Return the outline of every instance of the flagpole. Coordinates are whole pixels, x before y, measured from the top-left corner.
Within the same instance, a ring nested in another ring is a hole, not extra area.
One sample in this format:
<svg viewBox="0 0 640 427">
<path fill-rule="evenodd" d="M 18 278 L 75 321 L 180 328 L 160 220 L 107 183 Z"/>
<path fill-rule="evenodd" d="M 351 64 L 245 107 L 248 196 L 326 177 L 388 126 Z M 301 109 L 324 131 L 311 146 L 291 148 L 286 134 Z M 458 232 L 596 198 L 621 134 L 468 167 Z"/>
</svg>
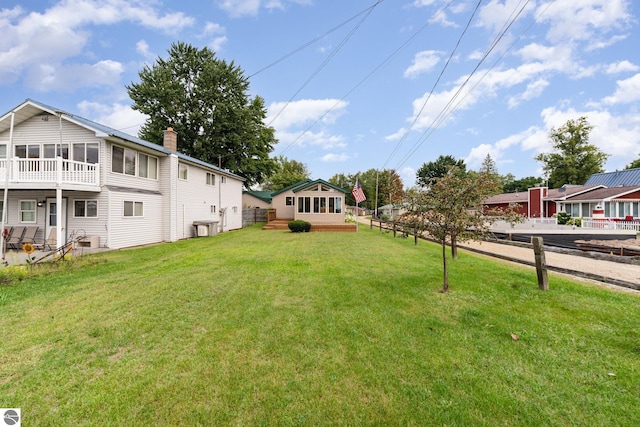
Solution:
<svg viewBox="0 0 640 427">
<path fill-rule="evenodd" d="M 359 206 L 359 202 L 356 201 L 356 208 L 355 212 L 356 220 L 356 232 L 360 231 L 359 230 L 359 221 L 358 217 L 359 209 L 358 204 Z"/>
</svg>

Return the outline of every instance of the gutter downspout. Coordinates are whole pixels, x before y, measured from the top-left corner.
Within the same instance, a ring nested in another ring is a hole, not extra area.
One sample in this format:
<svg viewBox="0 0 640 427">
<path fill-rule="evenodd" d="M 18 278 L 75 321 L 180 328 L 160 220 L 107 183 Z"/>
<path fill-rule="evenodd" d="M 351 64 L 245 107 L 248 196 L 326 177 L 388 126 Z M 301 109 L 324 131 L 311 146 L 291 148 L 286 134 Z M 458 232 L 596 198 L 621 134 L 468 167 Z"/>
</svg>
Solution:
<svg viewBox="0 0 640 427">
<path fill-rule="evenodd" d="M 5 243 L 6 245 L 4 234 L 3 234 L 6 222 L 8 212 L 7 208 L 9 179 L 11 175 L 10 170 L 11 163 L 10 159 L 13 140 L 14 120 L 15 113 L 13 110 L 11 113 L 10 130 L 9 142 L 7 148 L 6 158 L 5 163 L 5 184 L 3 198 L 3 205 L 0 230 L 0 245 L 2 252 L 2 259 L 5 260 Z"/>
</svg>

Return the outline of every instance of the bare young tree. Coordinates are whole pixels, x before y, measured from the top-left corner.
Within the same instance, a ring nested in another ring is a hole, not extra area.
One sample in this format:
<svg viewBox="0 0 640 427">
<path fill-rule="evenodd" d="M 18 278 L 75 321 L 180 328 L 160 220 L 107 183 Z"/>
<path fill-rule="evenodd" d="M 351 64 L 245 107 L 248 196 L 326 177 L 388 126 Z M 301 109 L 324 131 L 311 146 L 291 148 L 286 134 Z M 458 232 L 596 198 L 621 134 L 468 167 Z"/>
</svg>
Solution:
<svg viewBox="0 0 640 427">
<path fill-rule="evenodd" d="M 433 181 L 428 191 L 414 188 L 407 193 L 408 210 L 403 219 L 417 230 L 427 232 L 431 238 L 439 242 L 442 248 L 443 274 L 443 287 L 442 292 L 447 292 L 449 288 L 448 275 L 447 252 L 446 247 L 447 243 L 451 243 L 453 259 L 457 257 L 457 243 L 463 241 L 478 240 L 488 233 L 491 219 L 483 216 L 482 201 L 495 191 L 496 180 L 484 171 L 474 174 L 460 174 L 456 167 L 452 167 L 444 176 Z"/>
</svg>

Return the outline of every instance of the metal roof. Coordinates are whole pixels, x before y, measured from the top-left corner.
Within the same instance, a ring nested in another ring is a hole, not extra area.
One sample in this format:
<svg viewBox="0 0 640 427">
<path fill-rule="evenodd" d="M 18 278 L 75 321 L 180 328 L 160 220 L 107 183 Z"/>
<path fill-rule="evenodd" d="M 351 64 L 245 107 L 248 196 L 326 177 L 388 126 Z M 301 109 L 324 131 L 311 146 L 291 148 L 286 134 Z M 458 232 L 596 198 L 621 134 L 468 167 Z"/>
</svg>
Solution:
<svg viewBox="0 0 640 427">
<path fill-rule="evenodd" d="M 629 169 L 612 172 L 593 174 L 584 185 L 603 185 L 607 187 L 632 186 L 636 186 L 640 185 L 640 168 L 636 168 L 632 169 Z"/>
<path fill-rule="evenodd" d="M 624 186 L 626 187 L 601 188 L 585 193 L 572 196 L 567 198 L 566 201 L 595 201 L 616 199 L 634 192 L 640 192 L 640 186 Z"/>
</svg>

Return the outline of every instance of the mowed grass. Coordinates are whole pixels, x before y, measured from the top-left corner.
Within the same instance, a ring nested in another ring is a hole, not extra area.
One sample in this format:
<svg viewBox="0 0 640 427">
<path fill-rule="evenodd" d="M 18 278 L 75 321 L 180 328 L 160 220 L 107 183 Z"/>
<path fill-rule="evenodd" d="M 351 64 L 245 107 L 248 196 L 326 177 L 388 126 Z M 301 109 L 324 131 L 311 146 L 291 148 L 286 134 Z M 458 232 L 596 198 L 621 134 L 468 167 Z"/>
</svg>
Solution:
<svg viewBox="0 0 640 427">
<path fill-rule="evenodd" d="M 636 425 L 640 417 L 640 296 L 550 275 L 550 292 L 538 291 L 535 270 L 512 266 L 463 252 L 450 265 L 450 294 L 439 293 L 442 283 L 440 248 L 430 243 L 402 239 L 361 226 L 358 233 L 293 233 L 252 228 L 204 238 L 88 256 L 69 268 L 39 276 L 37 270 L 28 280 L 0 288 L 0 407 L 21 407 L 24 425 L 460 425 L 569 426 Z"/>
</svg>

